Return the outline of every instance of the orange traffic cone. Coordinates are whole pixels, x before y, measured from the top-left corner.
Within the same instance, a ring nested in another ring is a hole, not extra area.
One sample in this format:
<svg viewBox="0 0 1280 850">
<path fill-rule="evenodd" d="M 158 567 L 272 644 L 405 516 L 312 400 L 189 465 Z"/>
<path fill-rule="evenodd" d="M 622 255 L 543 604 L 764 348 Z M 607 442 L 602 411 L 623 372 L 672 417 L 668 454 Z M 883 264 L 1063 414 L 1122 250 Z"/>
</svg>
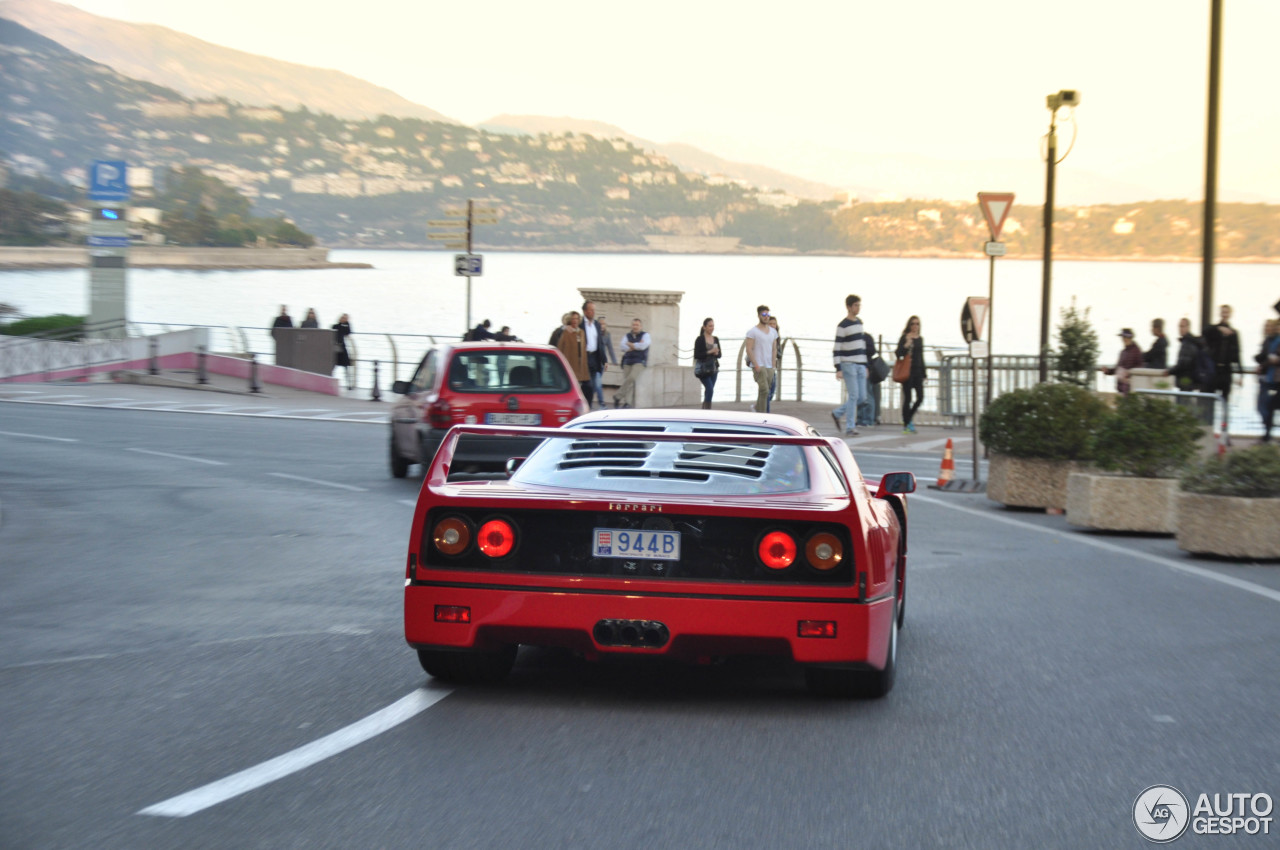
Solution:
<svg viewBox="0 0 1280 850">
<path fill-rule="evenodd" d="M 937 486 L 940 488 L 953 480 L 955 469 L 953 455 L 953 446 L 952 439 L 948 438 L 945 446 L 944 453 L 937 482 Z"/>
</svg>

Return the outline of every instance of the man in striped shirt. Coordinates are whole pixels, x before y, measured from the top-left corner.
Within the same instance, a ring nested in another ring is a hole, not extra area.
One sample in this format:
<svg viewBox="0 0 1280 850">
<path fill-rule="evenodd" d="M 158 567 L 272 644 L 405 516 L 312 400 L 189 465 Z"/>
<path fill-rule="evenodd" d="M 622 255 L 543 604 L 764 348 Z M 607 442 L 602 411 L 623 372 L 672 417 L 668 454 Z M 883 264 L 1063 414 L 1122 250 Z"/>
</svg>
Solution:
<svg viewBox="0 0 1280 850">
<path fill-rule="evenodd" d="M 843 426 L 845 436 L 857 436 L 857 409 L 860 402 L 868 397 L 867 387 L 868 339 L 859 315 L 861 304 L 860 296 L 850 294 L 846 299 L 847 316 L 837 326 L 833 356 L 837 379 L 844 381 L 847 392 L 847 401 L 832 411 L 831 415 L 838 430 L 842 428 L 841 418 L 845 419 Z"/>
</svg>

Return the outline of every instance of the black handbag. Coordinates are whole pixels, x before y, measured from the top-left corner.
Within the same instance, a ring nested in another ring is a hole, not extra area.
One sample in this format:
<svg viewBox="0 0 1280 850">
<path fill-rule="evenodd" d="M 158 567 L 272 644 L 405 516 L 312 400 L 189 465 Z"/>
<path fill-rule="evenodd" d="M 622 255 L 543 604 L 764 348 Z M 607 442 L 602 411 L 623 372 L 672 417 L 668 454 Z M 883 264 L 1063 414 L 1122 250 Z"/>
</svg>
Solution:
<svg viewBox="0 0 1280 850">
<path fill-rule="evenodd" d="M 702 378 L 716 373 L 718 369 L 718 361 L 713 356 L 696 362 L 695 361 L 694 370 L 695 377 Z"/>
<path fill-rule="evenodd" d="M 890 374 L 891 368 L 887 362 L 877 354 L 872 356 L 869 360 L 868 365 L 868 381 L 871 383 L 880 383 Z"/>
</svg>

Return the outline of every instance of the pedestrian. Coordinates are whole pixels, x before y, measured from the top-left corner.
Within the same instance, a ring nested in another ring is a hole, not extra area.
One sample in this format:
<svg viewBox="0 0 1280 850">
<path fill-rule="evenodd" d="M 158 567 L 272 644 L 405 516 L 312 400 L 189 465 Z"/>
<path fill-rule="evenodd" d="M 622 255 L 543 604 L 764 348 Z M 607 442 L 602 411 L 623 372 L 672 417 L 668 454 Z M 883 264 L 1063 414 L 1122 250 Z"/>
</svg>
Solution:
<svg viewBox="0 0 1280 850">
<path fill-rule="evenodd" d="M 1119 335 L 1123 342 L 1123 347 L 1115 366 L 1101 368 L 1104 374 L 1116 376 L 1117 382 L 1117 391 L 1122 395 L 1126 395 L 1131 391 L 1130 369 L 1142 367 L 1144 360 L 1143 352 L 1134 340 L 1134 331 L 1129 328 L 1123 328 Z"/>
<path fill-rule="evenodd" d="M 597 320 L 599 335 L 598 349 L 600 353 L 600 363 L 601 367 L 600 380 L 596 386 L 598 397 L 598 404 L 602 410 L 605 406 L 603 387 L 603 374 L 608 364 L 618 365 L 618 360 L 613 345 L 605 316 L 600 316 Z"/>
<path fill-rule="evenodd" d="M 500 331 L 493 335 L 493 338 L 497 341 L 520 341 L 518 337 L 512 334 L 510 326 L 502 326 Z"/>
<path fill-rule="evenodd" d="M 631 408 L 635 407 L 636 384 L 647 363 L 648 354 L 651 343 L 650 335 L 644 331 L 641 319 L 633 318 L 630 331 L 624 337 L 621 343 L 622 356 L 623 380 L 614 397 L 615 407 Z"/>
<path fill-rule="evenodd" d="M 778 335 L 774 342 L 774 373 L 770 388 L 768 404 L 768 409 L 771 410 L 771 403 L 775 397 L 779 379 L 782 369 L 782 360 L 785 349 L 785 341 L 780 336 L 780 330 L 776 314 L 771 313 L 769 320 L 770 325 Z"/>
<path fill-rule="evenodd" d="M 1151 332 L 1155 339 L 1151 347 L 1143 356 L 1143 367 L 1157 369 L 1167 369 L 1167 359 L 1168 339 L 1164 332 L 1164 322 L 1162 318 L 1152 319 Z"/>
<path fill-rule="evenodd" d="M 1175 378 L 1175 385 L 1178 390 L 1186 392 L 1205 392 L 1203 368 L 1197 361 L 1201 360 L 1200 355 L 1204 348 L 1202 340 L 1192 334 L 1190 320 L 1184 317 L 1179 322 L 1179 346 L 1176 361 L 1165 373 Z"/>
<path fill-rule="evenodd" d="M 1263 422 L 1264 432 L 1262 442 L 1270 442 L 1276 412 L 1280 407 L 1280 319 L 1267 320 L 1264 329 L 1264 340 L 1257 357 L 1259 381 L 1258 410 Z M 1276 308 L 1280 312 L 1280 302 Z"/>
<path fill-rule="evenodd" d="M 598 398 L 599 409 L 604 407 L 603 381 L 603 373 L 605 366 L 600 348 L 600 329 L 596 314 L 594 302 L 585 300 L 582 309 L 584 318 L 583 327 L 585 335 L 587 358 L 590 377 L 590 390 L 586 392 L 588 403 L 591 407 L 593 398 Z"/>
<path fill-rule="evenodd" d="M 314 308 L 309 308 L 303 321 L 301 322 L 300 327 L 306 329 L 318 329 L 319 327 L 318 317 Z"/>
<path fill-rule="evenodd" d="M 758 412 L 768 412 L 768 399 L 774 375 L 774 358 L 778 333 L 769 324 L 770 312 L 767 305 L 758 305 L 757 310 L 758 322 L 747 331 L 745 342 L 748 360 L 757 386 L 757 398 L 750 410 Z"/>
<path fill-rule="evenodd" d="M 718 375 L 721 352 L 719 339 L 714 334 L 715 324 L 713 319 L 708 316 L 704 321 L 694 344 L 694 363 L 695 375 L 702 384 L 704 389 L 701 409 L 711 409 L 713 394 Z"/>
<path fill-rule="evenodd" d="M 581 321 L 581 314 L 576 311 L 572 311 L 568 314 L 568 320 L 557 341 L 556 346 L 566 358 L 576 379 L 580 385 L 585 396 L 589 393 L 590 380 L 585 349 L 585 337 L 580 325 Z"/>
<path fill-rule="evenodd" d="M 344 313 L 332 327 L 334 334 L 334 363 L 336 367 L 342 367 L 346 378 L 347 388 L 353 390 L 354 384 L 349 353 L 346 343 L 346 339 L 352 332 L 349 321 L 349 315 Z"/>
<path fill-rule="evenodd" d="M 556 346 L 560 337 L 564 330 L 568 326 L 570 313 L 563 314 L 561 323 L 552 333 L 549 340 L 549 345 Z"/>
<path fill-rule="evenodd" d="M 923 386 L 927 376 L 924 358 L 924 345 L 921 333 L 921 321 L 919 316 L 913 315 L 908 319 L 896 349 L 896 356 L 899 361 L 907 356 L 911 358 L 907 380 L 901 382 L 902 400 L 902 414 L 904 433 L 917 433 L 913 420 L 923 400 Z"/>
<path fill-rule="evenodd" d="M 1204 341 L 1213 357 L 1215 367 L 1212 391 L 1221 392 L 1224 400 L 1228 400 L 1234 383 L 1242 382 L 1243 367 L 1241 357 L 1239 337 L 1235 329 L 1229 323 L 1232 313 L 1231 305 L 1220 305 L 1220 317 L 1219 322 L 1205 329 Z M 1241 375 L 1240 379 L 1235 378 L 1237 373 Z"/>
<path fill-rule="evenodd" d="M 845 419 L 843 426 L 845 436 L 857 436 L 857 412 L 859 403 L 867 393 L 868 338 L 862 321 L 859 317 L 861 300 L 859 296 L 851 294 L 846 297 L 846 317 L 839 322 L 836 333 L 833 357 L 837 380 L 844 380 L 847 396 L 845 403 L 830 412 L 838 431 L 842 428 L 841 418 Z"/>
<path fill-rule="evenodd" d="M 490 331 L 491 323 L 491 319 L 484 319 L 470 332 L 470 340 L 475 341 L 482 341 L 494 339 L 495 335 Z"/>
<path fill-rule="evenodd" d="M 286 305 L 281 305 L 279 315 L 273 320 L 272 328 L 293 328 L 294 326 L 292 319 L 288 312 Z"/>
</svg>

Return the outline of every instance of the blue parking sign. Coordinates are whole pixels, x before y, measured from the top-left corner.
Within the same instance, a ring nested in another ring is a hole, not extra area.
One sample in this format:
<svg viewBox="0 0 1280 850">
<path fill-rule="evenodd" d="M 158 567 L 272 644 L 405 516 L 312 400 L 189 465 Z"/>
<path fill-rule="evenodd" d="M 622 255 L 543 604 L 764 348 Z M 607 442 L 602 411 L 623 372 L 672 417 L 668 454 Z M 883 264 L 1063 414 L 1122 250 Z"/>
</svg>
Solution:
<svg viewBox="0 0 1280 850">
<path fill-rule="evenodd" d="M 127 163 L 123 161 L 95 161 L 90 168 L 88 198 L 97 201 L 124 201 L 129 199 L 130 191 L 127 182 Z"/>
</svg>

